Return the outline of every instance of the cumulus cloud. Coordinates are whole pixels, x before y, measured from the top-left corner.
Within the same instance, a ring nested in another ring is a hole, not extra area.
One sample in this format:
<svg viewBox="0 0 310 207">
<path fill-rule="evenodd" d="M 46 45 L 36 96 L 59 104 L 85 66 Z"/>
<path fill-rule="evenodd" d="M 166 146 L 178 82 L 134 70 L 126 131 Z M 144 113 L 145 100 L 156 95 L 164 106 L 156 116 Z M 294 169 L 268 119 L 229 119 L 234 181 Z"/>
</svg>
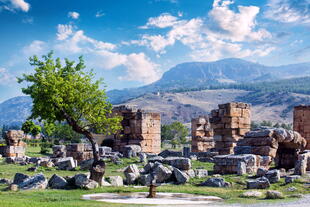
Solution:
<svg viewBox="0 0 310 207">
<path fill-rule="evenodd" d="M 73 19 L 78 19 L 80 15 L 78 12 L 72 11 L 74 12 L 69 12 L 68 14 L 68 18 L 69 17 Z"/>
<path fill-rule="evenodd" d="M 56 51 L 67 54 L 82 54 L 87 56 L 91 61 L 93 66 L 101 68 L 110 70 L 116 67 L 121 66 L 125 67 L 126 71 L 125 75 L 119 77 L 120 80 L 125 80 L 136 81 L 146 83 L 150 83 L 155 81 L 159 79 L 161 74 L 158 69 L 158 66 L 151 61 L 144 53 L 138 53 L 124 54 L 116 52 L 117 46 L 114 44 L 97 40 L 87 36 L 83 30 L 79 30 L 75 31 L 70 25 L 58 25 L 57 40 L 58 40 L 54 48 Z"/>
<path fill-rule="evenodd" d="M 37 40 L 35 40 L 28 45 L 23 48 L 22 51 L 25 55 L 30 56 L 35 55 L 39 55 L 46 51 L 47 47 L 46 43 L 43 41 Z"/>
<path fill-rule="evenodd" d="M 16 81 L 16 78 L 11 75 L 5 68 L 1 68 L 0 66 L 0 85 L 5 84 L 12 83 L 10 82 Z"/>
<path fill-rule="evenodd" d="M 153 27 L 158 28 L 170 28 L 166 34 L 146 34 L 142 35 L 141 39 L 131 41 L 126 44 L 134 44 L 147 47 L 159 54 L 165 54 L 167 46 L 173 46 L 177 41 L 191 49 L 190 56 L 195 60 L 216 60 L 225 57 L 235 57 L 262 56 L 266 55 L 273 51 L 275 48 L 267 44 L 263 43 L 263 41 L 272 37 L 268 31 L 262 28 L 258 28 L 256 18 L 260 10 L 257 6 L 238 6 L 237 12 L 229 7 L 235 2 L 228 0 L 214 0 L 213 7 L 208 14 L 208 18 L 204 19 L 199 17 L 187 20 L 183 20 L 177 17 L 167 13 L 162 14 L 157 17 L 148 18 L 147 24 L 140 28 L 144 29 Z M 263 46 L 255 47 L 244 46 L 251 44 L 256 44 L 256 42 Z"/>
<path fill-rule="evenodd" d="M 23 0 L 0 0 L 0 2 L 3 2 L 4 4 L 5 5 L 1 8 L 3 8 L 10 11 L 14 12 L 16 10 L 20 10 L 24 12 L 28 12 L 30 8 L 30 4 L 26 2 Z"/>
<path fill-rule="evenodd" d="M 267 5 L 267 9 L 265 13 L 265 17 L 266 17 L 273 20 L 285 23 L 310 23 L 310 1 L 308 0 L 269 0 Z"/>
</svg>

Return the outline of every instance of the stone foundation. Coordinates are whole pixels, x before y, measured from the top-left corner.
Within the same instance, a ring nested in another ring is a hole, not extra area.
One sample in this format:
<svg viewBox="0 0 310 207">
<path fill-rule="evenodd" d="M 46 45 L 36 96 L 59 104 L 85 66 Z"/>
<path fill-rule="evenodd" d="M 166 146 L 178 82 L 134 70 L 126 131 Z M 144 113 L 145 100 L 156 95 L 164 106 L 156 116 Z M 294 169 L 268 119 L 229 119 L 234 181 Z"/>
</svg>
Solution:
<svg viewBox="0 0 310 207">
<path fill-rule="evenodd" d="M 210 111 L 212 118 L 210 119 L 211 125 L 214 131 L 214 135 L 215 147 L 218 152 L 222 155 L 229 154 L 234 154 L 234 148 L 238 140 L 242 138 L 250 129 L 251 121 L 251 116 L 250 105 L 245 103 L 228 103 L 226 104 L 220 104 L 218 109 Z"/>
<path fill-rule="evenodd" d="M 209 122 L 209 117 L 205 116 L 207 117 L 201 117 L 194 119 L 192 119 L 191 124 L 192 145 L 192 152 L 205 152 L 209 150 L 214 147 L 213 131 Z"/>
</svg>

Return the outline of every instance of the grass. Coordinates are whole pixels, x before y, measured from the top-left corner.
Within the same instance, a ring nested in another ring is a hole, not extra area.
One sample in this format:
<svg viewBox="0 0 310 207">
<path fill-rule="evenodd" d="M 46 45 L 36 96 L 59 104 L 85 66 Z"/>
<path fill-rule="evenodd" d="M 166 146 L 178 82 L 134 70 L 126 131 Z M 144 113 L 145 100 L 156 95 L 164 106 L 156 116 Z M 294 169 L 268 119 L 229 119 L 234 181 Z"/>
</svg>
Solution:
<svg viewBox="0 0 310 207">
<path fill-rule="evenodd" d="M 144 192 L 148 191 L 148 188 L 119 187 L 102 187 L 97 189 L 91 190 L 73 189 L 75 190 L 50 190 L 52 189 L 43 190 L 25 191 L 11 192 L 5 190 L 6 186 L 0 184 L 0 207 L 56 207 L 60 206 L 65 207 L 93 206 L 96 207 L 111 206 L 115 207 L 132 206 L 140 206 L 138 205 L 110 204 L 101 202 L 81 200 L 81 196 L 85 194 L 111 192 Z M 157 188 L 157 192 L 173 192 L 197 194 L 204 195 L 217 196 L 223 198 L 226 203 L 245 203 L 249 204 L 259 202 L 271 202 L 260 198 L 241 198 L 242 193 L 248 190 L 245 189 L 247 176 L 224 175 L 225 180 L 233 184 L 231 188 L 217 188 L 196 186 L 201 182 L 206 180 L 206 178 L 199 179 L 195 178 L 191 179 L 188 184 L 182 185 L 163 185 Z M 62 171 L 54 169 L 48 169 L 40 166 L 37 172 L 31 172 L 25 171 L 31 166 L 23 166 L 10 164 L 6 164 L 0 160 L 0 178 L 7 178 L 12 179 L 15 173 L 19 172 L 31 175 L 41 172 L 48 178 L 56 173 L 62 176 L 71 176 L 78 173 L 87 173 L 87 171 L 78 170 L 74 171 Z M 286 185 L 284 183 L 284 178 L 278 183 L 271 185 L 270 189 L 280 191 L 287 197 L 294 194 L 305 194 L 310 193 L 310 189 L 304 185 L 305 180 L 300 180 L 294 183 Z M 123 176 L 122 169 L 130 164 L 137 163 L 137 159 L 122 159 L 122 164 L 116 165 L 107 161 L 106 176 L 117 175 Z M 193 169 L 207 169 L 212 175 L 213 163 L 205 163 L 197 161 L 192 162 Z M 30 147 L 28 150 L 27 155 L 35 155 L 42 156 L 39 152 L 40 148 Z M 285 189 L 292 186 L 296 187 L 297 191 L 293 192 L 289 192 Z M 258 190 L 264 192 L 267 190 Z M 141 168 L 143 166 L 139 164 Z"/>
</svg>

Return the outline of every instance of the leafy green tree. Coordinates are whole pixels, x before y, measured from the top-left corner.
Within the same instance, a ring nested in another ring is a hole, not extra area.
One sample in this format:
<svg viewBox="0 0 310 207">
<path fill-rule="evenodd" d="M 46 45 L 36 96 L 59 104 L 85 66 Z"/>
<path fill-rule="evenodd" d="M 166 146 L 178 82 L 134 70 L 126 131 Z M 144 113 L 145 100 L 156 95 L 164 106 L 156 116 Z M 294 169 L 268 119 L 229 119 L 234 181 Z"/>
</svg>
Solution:
<svg viewBox="0 0 310 207">
<path fill-rule="evenodd" d="M 184 144 L 187 142 L 186 137 L 188 134 L 188 130 L 182 123 L 178 122 L 173 122 L 172 124 L 168 125 L 162 125 L 161 130 L 162 130 L 161 134 L 162 133 L 161 137 L 162 141 L 164 141 L 168 140 L 173 147 L 173 148 L 177 148 L 175 147 L 180 144 Z"/>
<path fill-rule="evenodd" d="M 40 60 L 37 56 L 30 57 L 30 65 L 35 67 L 35 74 L 25 74 L 19 79 L 19 83 L 26 82 L 28 87 L 22 89 L 23 93 L 31 96 L 33 103 L 32 113 L 30 119 L 37 119 L 51 123 L 66 121 L 72 128 L 76 132 L 83 135 L 88 139 L 92 146 L 94 160 L 92 168 L 90 170 L 91 176 L 90 178 L 100 183 L 105 171 L 105 162 L 99 158 L 98 146 L 93 135 L 94 132 L 98 133 L 109 134 L 115 133 L 121 129 L 120 122 L 121 118 L 117 116 L 112 117 L 112 105 L 108 102 L 105 90 L 101 90 L 100 87 L 103 83 L 102 79 L 94 81 L 94 75 L 92 71 L 88 72 L 84 70 L 86 66 L 81 56 L 77 64 L 73 61 L 66 59 L 64 65 L 62 65 L 60 59 L 53 59 L 53 54 L 51 51 L 48 55 L 44 55 Z"/>
<path fill-rule="evenodd" d="M 42 131 L 41 126 L 37 125 L 33 122 L 34 121 L 29 120 L 26 120 L 23 124 L 21 129 L 25 132 L 25 133 L 30 134 L 34 137 L 38 135 L 39 133 L 40 135 L 41 129 Z"/>
</svg>

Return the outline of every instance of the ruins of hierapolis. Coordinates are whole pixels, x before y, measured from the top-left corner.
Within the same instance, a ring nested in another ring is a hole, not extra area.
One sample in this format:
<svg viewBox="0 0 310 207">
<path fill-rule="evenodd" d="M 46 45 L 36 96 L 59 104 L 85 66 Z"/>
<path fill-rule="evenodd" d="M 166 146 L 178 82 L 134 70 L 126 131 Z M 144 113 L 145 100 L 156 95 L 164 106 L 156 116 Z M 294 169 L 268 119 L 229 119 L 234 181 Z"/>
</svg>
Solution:
<svg viewBox="0 0 310 207">
<path fill-rule="evenodd" d="M 258 168 L 269 169 L 273 160 L 277 169 L 282 168 L 287 170 L 295 168 L 295 174 L 305 174 L 310 168 L 310 148 L 310 106 L 296 106 L 294 109 L 293 126 L 294 130 L 288 130 L 280 128 L 262 128 L 252 131 L 250 130 L 251 124 L 251 108 L 249 104 L 243 103 L 228 103 L 224 104 L 220 104 L 217 109 L 212 110 L 210 115 L 201 116 L 192 120 L 191 125 L 191 130 L 192 142 L 191 149 L 185 147 L 183 152 L 161 152 L 161 136 L 160 132 L 161 120 L 160 113 L 150 112 L 145 111 L 132 106 L 125 106 L 125 105 L 114 107 L 113 113 L 123 117 L 121 124 L 124 129 L 113 135 L 98 138 L 98 144 L 107 145 L 98 148 L 101 156 L 111 156 L 115 153 L 121 153 L 125 156 L 137 155 L 137 153 L 149 153 L 165 157 L 174 156 L 182 156 L 188 158 L 192 156 L 196 156 L 198 160 L 210 161 L 214 163 L 214 172 L 222 174 L 235 174 L 256 173 Z M 53 158 L 64 158 L 69 157 L 76 161 L 72 162 L 73 166 L 93 158 L 92 149 L 89 144 L 82 143 L 78 144 L 60 145 L 53 146 Z M 12 130 L 6 133 L 6 146 L 0 146 L 0 153 L 6 157 L 24 157 L 26 145 L 22 140 L 25 136 L 22 131 Z"/>
</svg>

